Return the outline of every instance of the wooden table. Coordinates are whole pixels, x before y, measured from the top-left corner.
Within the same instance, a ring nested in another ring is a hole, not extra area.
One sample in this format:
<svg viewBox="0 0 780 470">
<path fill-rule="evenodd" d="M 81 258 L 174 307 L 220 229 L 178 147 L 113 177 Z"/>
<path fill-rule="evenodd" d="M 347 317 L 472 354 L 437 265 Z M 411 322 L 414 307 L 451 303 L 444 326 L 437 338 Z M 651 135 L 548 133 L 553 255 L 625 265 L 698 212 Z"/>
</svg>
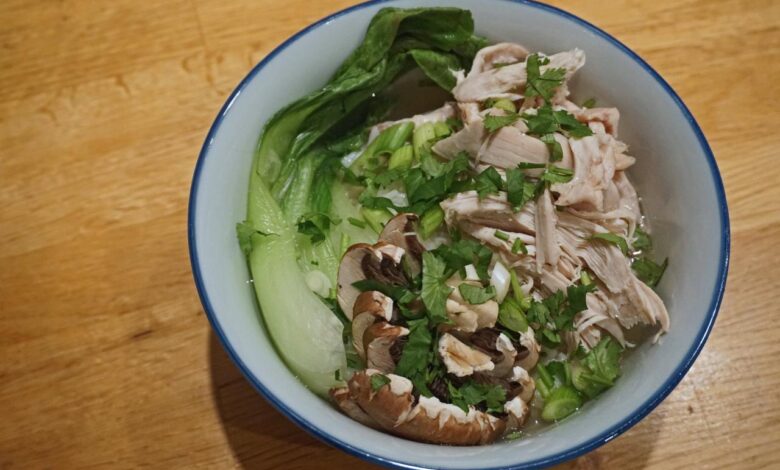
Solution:
<svg viewBox="0 0 780 470">
<path fill-rule="evenodd" d="M 252 66 L 288 36 L 317 19 L 348 5 L 350 1 L 300 0 L 41 1 L 5 0 L 0 6 L 0 420 L 0 468 L 164 467 L 331 468 L 371 466 L 318 442 L 270 407 L 238 373 L 212 334 L 192 282 L 186 242 L 186 206 L 192 170 L 207 129 L 230 91 Z M 765 468 L 780 465 L 780 332 L 778 326 L 780 280 L 780 105 L 780 1 L 654 0 L 555 2 L 615 35 L 649 61 L 685 99 L 709 138 L 725 181 L 732 222 L 732 260 L 727 293 L 714 333 L 689 375 L 662 405 L 625 435 L 563 467 L 584 468 Z"/>
</svg>

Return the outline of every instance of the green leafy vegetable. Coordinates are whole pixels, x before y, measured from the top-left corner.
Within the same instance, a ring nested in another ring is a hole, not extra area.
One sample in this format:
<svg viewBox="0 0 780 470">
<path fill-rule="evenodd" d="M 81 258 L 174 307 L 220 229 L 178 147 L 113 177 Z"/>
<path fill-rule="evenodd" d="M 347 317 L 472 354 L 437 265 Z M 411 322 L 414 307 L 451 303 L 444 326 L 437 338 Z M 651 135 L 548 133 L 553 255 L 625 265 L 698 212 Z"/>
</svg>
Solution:
<svg viewBox="0 0 780 470">
<path fill-rule="evenodd" d="M 549 184 L 562 183 L 566 183 L 570 181 L 573 177 L 573 170 L 568 169 L 560 167 L 553 165 L 549 165 L 542 174 L 540 180 L 544 182 Z"/>
<path fill-rule="evenodd" d="M 456 272 L 462 271 L 464 267 L 470 264 L 474 265 L 478 275 L 481 280 L 486 281 L 488 277 L 487 271 L 494 253 L 489 248 L 476 241 L 468 239 L 460 239 L 448 245 L 442 245 L 431 252 L 446 263 L 448 277 Z"/>
<path fill-rule="evenodd" d="M 445 305 L 448 297 L 452 290 L 445 282 L 448 277 L 446 273 L 446 266 L 445 262 L 429 251 L 423 253 L 423 261 L 422 288 L 421 295 L 423 302 L 428 310 L 431 320 L 434 324 L 448 322 Z"/>
<path fill-rule="evenodd" d="M 480 199 L 481 199 L 491 194 L 496 194 L 503 188 L 504 183 L 496 168 L 492 166 L 488 166 L 487 168 L 477 175 L 475 182 L 476 182 L 476 190 Z"/>
<path fill-rule="evenodd" d="M 628 245 L 625 239 L 618 235 L 611 233 L 596 233 L 590 237 L 590 240 L 601 240 L 614 245 L 618 247 L 624 255 L 628 255 Z"/>
<path fill-rule="evenodd" d="M 489 115 L 485 116 L 484 121 L 484 126 L 486 130 L 490 133 L 495 132 L 501 128 L 511 125 L 518 121 L 521 115 L 514 113 L 508 113 L 502 116 L 496 115 Z"/>
<path fill-rule="evenodd" d="M 514 168 L 506 170 L 506 185 L 507 199 L 515 211 L 519 210 L 529 201 L 533 199 L 534 195 L 534 184 L 526 179 L 524 173 L 519 169 Z"/>
<path fill-rule="evenodd" d="M 632 268 L 638 278 L 651 287 L 656 287 L 660 281 L 668 265 L 668 258 L 664 259 L 663 263 L 659 265 L 646 257 L 636 259 L 632 263 Z"/>
<path fill-rule="evenodd" d="M 579 138 L 592 135 L 592 132 L 586 124 L 580 122 L 572 115 L 565 110 L 560 110 L 554 111 L 550 105 L 545 105 L 532 112 L 523 113 L 522 117 L 525 121 L 529 129 L 527 134 L 543 136 L 557 132 L 563 132 L 572 137 Z"/>
<path fill-rule="evenodd" d="M 485 288 L 464 283 L 458 285 L 458 289 L 461 295 L 469 304 L 474 305 L 482 304 L 496 297 L 495 287 L 491 286 Z"/>
<path fill-rule="evenodd" d="M 390 157 L 388 164 L 388 168 L 390 171 L 395 170 L 402 172 L 411 168 L 414 157 L 413 149 L 412 145 L 406 144 L 395 150 Z"/>
<path fill-rule="evenodd" d="M 310 213 L 302 216 L 297 224 L 298 232 L 309 236 L 312 243 L 319 243 L 325 240 L 331 225 L 341 223 L 338 219 L 335 220 L 326 214 L 320 213 Z"/>
<path fill-rule="evenodd" d="M 394 373 L 405 377 L 410 378 L 424 371 L 428 365 L 429 355 L 432 345 L 433 339 L 428 328 L 428 318 L 409 321 L 408 326 L 410 332 L 408 336 L 408 340 L 404 346 L 401 356 Z"/>
<path fill-rule="evenodd" d="M 501 325 L 514 332 L 523 333 L 528 330 L 528 322 L 518 302 L 513 298 L 507 297 L 500 306 L 498 320 Z"/>
<path fill-rule="evenodd" d="M 576 390 L 567 386 L 563 386 L 553 390 L 549 396 L 545 399 L 545 403 L 541 415 L 543 420 L 548 421 L 558 421 L 570 415 L 582 406 L 582 400 Z"/>
<path fill-rule="evenodd" d="M 652 241 L 649 234 L 644 231 L 641 228 L 637 227 L 634 233 L 635 239 L 632 245 L 633 249 L 639 251 L 647 251 L 652 249 Z"/>
<path fill-rule="evenodd" d="M 622 349 L 611 337 L 607 336 L 601 340 L 593 349 L 586 354 L 581 363 L 573 367 L 572 376 L 572 382 L 575 388 L 590 398 L 594 397 L 613 385 L 620 374 L 620 360 Z"/>
<path fill-rule="evenodd" d="M 541 57 L 537 54 L 530 54 L 526 60 L 527 83 L 524 95 L 527 97 L 541 96 L 547 103 L 551 100 L 556 88 L 562 84 L 566 75 L 566 70 L 563 68 L 547 68 L 544 72 L 540 72 L 540 66 L 549 64 L 549 59 L 545 57 Z"/>
<path fill-rule="evenodd" d="M 506 400 L 506 391 L 499 385 L 493 385 L 481 384 L 471 381 L 457 388 L 448 381 L 448 389 L 452 403 L 461 408 L 464 412 L 468 412 L 470 406 L 475 406 L 484 403 L 486 408 L 489 413 L 502 413 L 504 403 Z"/>
<path fill-rule="evenodd" d="M 382 374 L 379 373 L 371 375 L 370 380 L 370 384 L 373 391 L 377 391 L 386 385 L 390 383 L 390 378 Z"/>
</svg>

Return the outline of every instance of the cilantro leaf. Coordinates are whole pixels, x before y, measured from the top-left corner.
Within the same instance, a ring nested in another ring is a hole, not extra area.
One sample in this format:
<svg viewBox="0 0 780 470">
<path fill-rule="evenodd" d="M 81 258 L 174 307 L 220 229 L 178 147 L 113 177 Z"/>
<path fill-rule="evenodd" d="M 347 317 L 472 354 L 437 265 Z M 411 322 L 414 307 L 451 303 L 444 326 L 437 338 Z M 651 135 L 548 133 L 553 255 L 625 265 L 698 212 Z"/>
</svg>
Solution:
<svg viewBox="0 0 780 470">
<path fill-rule="evenodd" d="M 496 296 L 495 288 L 492 286 L 485 288 L 464 283 L 458 285 L 458 289 L 461 295 L 469 304 L 474 305 L 482 304 L 492 299 Z"/>
<path fill-rule="evenodd" d="M 377 391 L 386 385 L 390 383 L 390 378 L 383 374 L 378 373 L 371 375 L 370 380 L 370 384 L 373 391 Z"/>
<path fill-rule="evenodd" d="M 641 228 L 637 227 L 634 233 L 635 239 L 632 245 L 633 249 L 639 251 L 646 251 L 652 249 L 652 241 L 649 234 L 643 230 Z"/>
<path fill-rule="evenodd" d="M 646 283 L 650 287 L 655 288 L 663 275 L 668 265 L 668 257 L 660 265 L 646 257 L 636 259 L 632 263 L 632 268 L 639 279 Z"/>
<path fill-rule="evenodd" d="M 298 232 L 309 236 L 312 243 L 316 244 L 324 241 L 331 225 L 334 225 L 340 223 L 340 219 L 332 218 L 326 214 L 317 212 L 313 212 L 302 215 L 297 224 Z"/>
<path fill-rule="evenodd" d="M 563 68 L 549 68 L 540 74 L 540 66 L 548 64 L 549 58 L 542 58 L 537 54 L 532 54 L 528 56 L 526 63 L 527 81 L 525 92 L 526 97 L 541 96 L 546 102 L 550 101 L 556 88 L 562 84 L 566 75 L 566 70 Z"/>
<path fill-rule="evenodd" d="M 592 135 L 591 129 L 585 124 L 580 122 L 571 114 L 564 110 L 560 110 L 554 111 L 550 105 L 544 105 L 536 110 L 536 113 L 524 113 L 521 117 L 525 120 L 528 127 L 528 134 L 542 136 L 556 132 L 566 132 L 570 137 L 579 138 Z"/>
<path fill-rule="evenodd" d="M 576 138 L 586 137 L 592 135 L 592 132 L 588 125 L 579 121 L 571 114 L 564 110 L 559 110 L 554 112 L 555 119 L 562 130 L 567 131 L 569 136 Z"/>
<path fill-rule="evenodd" d="M 515 168 L 506 170 L 506 185 L 507 199 L 515 211 L 521 209 L 529 200 L 533 199 L 534 193 L 534 184 L 526 180 L 523 171 Z"/>
<path fill-rule="evenodd" d="M 446 263 L 431 252 L 423 252 L 422 286 L 421 297 L 429 313 L 431 320 L 435 323 L 443 323 L 449 321 L 446 312 L 445 304 L 448 297 L 452 290 L 445 282 L 448 277 L 446 273 Z"/>
<path fill-rule="evenodd" d="M 488 166 L 485 170 L 480 173 L 476 178 L 476 190 L 480 199 L 481 199 L 488 195 L 498 193 L 503 188 L 504 183 L 496 168 L 492 166 Z"/>
<path fill-rule="evenodd" d="M 484 281 L 488 279 L 487 271 L 493 256 L 492 250 L 476 241 L 468 239 L 462 239 L 447 245 L 442 245 L 431 252 L 446 262 L 447 272 L 450 275 L 462 270 L 466 265 L 473 264 L 480 279 Z"/>
<path fill-rule="evenodd" d="M 541 175 L 540 180 L 546 183 L 552 184 L 559 183 L 566 183 L 572 180 L 574 174 L 573 170 L 568 169 L 560 167 L 553 165 L 549 165 Z"/>
<path fill-rule="evenodd" d="M 540 140 L 546 144 L 550 153 L 549 162 L 556 162 L 562 160 L 563 156 L 563 152 L 561 144 L 555 139 L 553 133 L 549 133 L 541 136 Z"/>
<path fill-rule="evenodd" d="M 592 108 L 596 106 L 596 99 L 592 97 L 582 103 L 581 107 L 584 108 Z"/>
<path fill-rule="evenodd" d="M 488 412 L 493 413 L 502 413 L 504 404 L 506 400 L 506 392 L 504 388 L 499 385 L 493 385 L 481 384 L 471 381 L 458 388 L 454 387 L 451 382 L 447 383 L 450 396 L 452 403 L 461 408 L 464 412 L 468 412 L 469 406 L 475 406 L 484 403 Z"/>
<path fill-rule="evenodd" d="M 412 320 L 408 322 L 408 327 L 410 331 L 407 341 L 403 348 L 401 356 L 394 373 L 405 377 L 410 378 L 423 371 L 427 368 L 429 356 L 433 341 L 431 334 L 428 328 L 428 322 L 427 318 L 416 320 Z"/>
<path fill-rule="evenodd" d="M 528 331 L 528 321 L 519 304 L 511 297 L 507 297 L 500 306 L 499 311 L 498 322 L 509 330 L 520 333 Z"/>
<path fill-rule="evenodd" d="M 520 238 L 516 238 L 513 243 L 511 249 L 512 253 L 515 254 L 522 253 L 526 255 L 528 254 L 528 251 L 526 246 L 524 242 Z"/>
<path fill-rule="evenodd" d="M 520 117 L 520 115 L 516 113 L 508 113 L 502 116 L 494 115 L 489 115 L 485 116 L 484 121 L 484 126 L 486 130 L 490 133 L 494 132 L 501 128 L 514 124 Z"/>
<path fill-rule="evenodd" d="M 592 374 L 597 375 L 611 382 L 615 380 L 620 374 L 620 355 L 622 348 L 610 336 L 606 336 L 588 353 L 584 359 L 584 363 L 590 370 Z"/>
<path fill-rule="evenodd" d="M 611 233 L 596 233 L 589 238 L 589 240 L 601 240 L 614 245 L 618 247 L 624 255 L 628 255 L 628 245 L 625 239 L 618 235 Z"/>
</svg>

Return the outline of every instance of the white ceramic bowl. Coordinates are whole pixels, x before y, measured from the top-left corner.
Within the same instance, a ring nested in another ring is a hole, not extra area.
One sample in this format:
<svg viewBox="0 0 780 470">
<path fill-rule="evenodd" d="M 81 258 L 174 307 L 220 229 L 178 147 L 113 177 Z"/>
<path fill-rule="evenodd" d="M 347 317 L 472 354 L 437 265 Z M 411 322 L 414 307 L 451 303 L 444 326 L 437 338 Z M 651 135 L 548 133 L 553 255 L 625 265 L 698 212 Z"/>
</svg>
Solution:
<svg viewBox="0 0 780 470">
<path fill-rule="evenodd" d="M 554 7 L 524 1 L 494 0 L 468 1 L 464 0 L 426 1 L 424 5 L 446 5 L 470 9 L 475 17 L 477 32 L 496 40 L 514 41 L 550 53 L 575 47 L 585 50 L 588 64 L 576 75 L 575 95 L 582 99 L 595 95 L 602 104 L 617 106 L 621 110 L 620 138 L 629 143 L 638 163 L 628 172 L 637 186 L 654 231 L 658 255 L 670 257 L 670 265 L 658 289 L 671 314 L 671 330 L 658 345 L 644 344 L 627 359 L 617 385 L 565 422 L 532 437 L 488 446 L 460 448 L 415 443 L 367 428 L 346 417 L 307 390 L 282 363 L 266 335 L 250 285 L 247 265 L 236 240 L 235 224 L 245 218 L 248 175 L 254 149 L 264 123 L 276 110 L 322 85 L 362 37 L 370 19 L 382 6 L 414 7 L 424 3 L 418 0 L 369 2 L 344 10 L 304 29 L 273 51 L 246 76 L 223 106 L 206 139 L 195 169 L 189 208 L 189 240 L 193 272 L 204 308 L 219 339 L 242 372 L 266 399 L 297 424 L 327 442 L 350 453 L 378 463 L 401 468 L 493 469 L 542 467 L 573 458 L 611 440 L 643 418 L 669 394 L 691 366 L 712 328 L 724 289 L 729 255 L 729 226 L 725 195 L 714 157 L 696 121 L 671 87 L 643 60 L 611 36 L 592 25 Z"/>
</svg>

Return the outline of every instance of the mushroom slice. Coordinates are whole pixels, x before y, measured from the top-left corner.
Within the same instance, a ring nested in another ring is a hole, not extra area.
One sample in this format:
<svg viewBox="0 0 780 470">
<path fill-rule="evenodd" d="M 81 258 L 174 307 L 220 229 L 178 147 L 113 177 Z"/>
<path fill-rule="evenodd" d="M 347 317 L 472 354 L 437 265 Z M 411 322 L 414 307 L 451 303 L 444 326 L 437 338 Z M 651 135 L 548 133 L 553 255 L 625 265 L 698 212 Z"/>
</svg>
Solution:
<svg viewBox="0 0 780 470">
<path fill-rule="evenodd" d="M 409 266 L 412 275 L 416 276 L 421 273 L 422 254 L 426 250 L 416 234 L 419 218 L 416 214 L 410 213 L 399 213 L 388 221 L 380 235 L 379 239 L 404 249 L 407 255 L 406 260 Z"/>
<path fill-rule="evenodd" d="M 467 283 L 473 285 L 479 285 L 479 282 L 467 281 L 463 281 L 454 277 L 446 282 L 453 289 L 446 302 L 445 306 L 448 317 L 454 322 L 456 330 L 466 332 L 474 332 L 481 328 L 489 328 L 494 327 L 498 317 L 499 305 L 495 300 L 489 300 L 481 304 L 473 305 L 468 303 L 461 295 L 458 286 L 463 283 Z"/>
<path fill-rule="evenodd" d="M 458 377 L 463 377 L 471 375 L 476 372 L 493 370 L 494 366 L 490 356 L 462 342 L 449 333 L 445 333 L 439 338 L 438 351 L 448 371 Z"/>
<path fill-rule="evenodd" d="M 381 429 L 378 423 L 362 410 L 355 400 L 351 396 L 349 389 L 346 387 L 332 388 L 329 393 L 333 400 L 342 412 L 351 418 L 367 426 L 378 429 Z"/>
<path fill-rule="evenodd" d="M 349 380 L 349 390 L 361 409 L 388 432 L 413 440 L 440 444 L 459 445 L 475 445 L 493 442 L 503 434 L 506 427 L 506 419 L 498 418 L 470 407 L 468 413 L 453 405 L 443 403 L 436 398 L 428 398 L 421 396 L 418 403 L 414 405 L 411 382 L 405 378 L 389 374 L 390 383 L 373 390 L 371 386 L 371 376 L 379 372 L 368 369 L 357 373 Z"/>
<path fill-rule="evenodd" d="M 510 338 L 495 328 L 485 328 L 479 330 L 469 338 L 471 344 L 490 355 L 495 365 L 494 369 L 487 374 L 497 377 L 505 377 L 510 374 L 514 365 L 517 352 Z"/>
<path fill-rule="evenodd" d="M 527 371 L 531 370 L 537 364 L 541 348 L 539 344 L 536 340 L 532 329 L 528 328 L 527 332 L 520 333 L 519 344 L 514 345 L 517 351 L 516 362 L 515 364 L 521 367 Z"/>
<path fill-rule="evenodd" d="M 409 329 L 399 326 L 395 326 L 383 321 L 375 323 L 366 329 L 363 336 L 363 344 L 365 348 L 365 356 L 368 368 L 379 370 L 380 372 L 387 373 L 392 372 L 395 368 L 396 364 L 390 349 L 396 341 L 401 337 L 409 335 Z"/>
<path fill-rule="evenodd" d="M 384 242 L 379 242 L 373 246 L 363 243 L 354 244 L 346 251 L 340 263 L 338 275 L 338 303 L 347 317 L 352 321 L 354 305 L 357 298 L 360 294 L 360 290 L 353 286 L 355 282 L 367 279 L 373 279 L 386 284 L 402 285 L 407 283 L 401 264 L 401 260 L 404 254 L 404 249 Z"/>
<path fill-rule="evenodd" d="M 526 369 L 519 366 L 514 366 L 511 371 L 511 375 L 506 379 L 512 387 L 514 383 L 523 388 L 516 396 L 528 404 L 533 398 L 535 390 L 535 382 Z"/>
<path fill-rule="evenodd" d="M 359 294 L 354 304 L 352 320 L 351 325 L 353 342 L 356 352 L 365 360 L 365 351 L 363 343 L 363 337 L 366 330 L 372 325 L 379 321 L 384 320 L 389 322 L 392 318 L 393 304 L 393 300 L 380 292 L 376 291 L 366 291 Z"/>
<path fill-rule="evenodd" d="M 504 409 L 507 414 L 507 420 L 506 431 L 508 432 L 520 428 L 526 421 L 529 415 L 529 408 L 526 402 L 519 397 L 515 397 L 504 404 Z"/>
</svg>

